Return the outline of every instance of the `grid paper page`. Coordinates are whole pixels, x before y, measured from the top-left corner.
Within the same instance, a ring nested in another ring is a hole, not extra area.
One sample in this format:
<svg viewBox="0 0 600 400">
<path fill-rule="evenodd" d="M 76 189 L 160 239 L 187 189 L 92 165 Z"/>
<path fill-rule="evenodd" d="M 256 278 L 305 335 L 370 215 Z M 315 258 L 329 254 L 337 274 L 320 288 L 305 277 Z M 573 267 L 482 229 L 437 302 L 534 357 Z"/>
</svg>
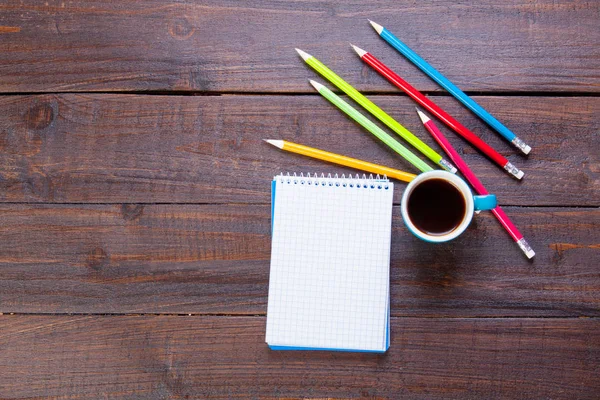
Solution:
<svg viewBox="0 0 600 400">
<path fill-rule="evenodd" d="M 266 341 L 271 345 L 278 346 L 383 351 L 385 348 L 389 302 L 389 268 L 393 183 L 387 181 L 325 178 L 309 178 L 277 176 L 274 201 L 273 232 L 268 304 Z"/>
</svg>

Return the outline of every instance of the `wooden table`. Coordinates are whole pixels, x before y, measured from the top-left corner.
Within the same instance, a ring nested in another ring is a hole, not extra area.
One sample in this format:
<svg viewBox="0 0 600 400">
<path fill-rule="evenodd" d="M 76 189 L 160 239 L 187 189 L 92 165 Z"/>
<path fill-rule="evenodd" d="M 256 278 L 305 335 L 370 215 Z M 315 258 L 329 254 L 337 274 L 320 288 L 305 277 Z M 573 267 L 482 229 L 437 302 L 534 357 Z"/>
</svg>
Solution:
<svg viewBox="0 0 600 400">
<path fill-rule="evenodd" d="M 600 3 L 593 1 L 518 0 L 466 2 L 444 1 L 315 2 L 233 1 L 8 1 L 0 4 L 0 369 L 0 398 L 357 398 L 514 398 L 591 399 L 600 397 Z M 280 171 L 349 173 L 345 169 L 276 150 L 260 140 L 282 138 L 408 170 L 412 168 L 314 93 L 307 79 L 323 81 L 298 58 L 294 46 L 314 54 L 426 141 L 433 144 L 415 114 L 413 102 L 361 62 L 349 46 L 349 41 L 372 52 L 527 172 L 522 183 L 511 179 L 458 137 L 445 130 L 484 183 L 495 194 L 538 254 L 530 263 L 489 213 L 482 213 L 464 236 L 452 244 L 432 246 L 413 238 L 402 225 L 398 204 L 404 184 L 396 184 L 391 261 L 392 344 L 386 355 L 315 352 L 272 352 L 264 342 L 270 249 L 270 178 Z M 375 35 L 367 17 L 390 28 L 533 147 L 530 157 L 521 155 Z"/>
</svg>

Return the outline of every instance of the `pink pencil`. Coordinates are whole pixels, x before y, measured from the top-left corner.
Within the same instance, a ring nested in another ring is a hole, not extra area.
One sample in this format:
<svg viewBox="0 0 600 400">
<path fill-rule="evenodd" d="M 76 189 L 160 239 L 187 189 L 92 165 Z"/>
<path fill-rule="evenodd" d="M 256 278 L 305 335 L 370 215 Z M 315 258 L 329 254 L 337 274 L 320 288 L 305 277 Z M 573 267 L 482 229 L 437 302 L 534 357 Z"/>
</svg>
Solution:
<svg viewBox="0 0 600 400">
<path fill-rule="evenodd" d="M 466 179 L 474 189 L 477 194 L 482 195 L 489 194 L 486 189 L 459 154 L 455 150 L 447 139 L 437 127 L 431 119 L 427 117 L 424 113 L 417 109 L 419 116 L 427 130 L 429 131 L 436 141 L 443 149 Z M 492 210 L 493 214 L 529 259 L 534 257 L 535 253 L 523 236 L 500 207 L 498 206 Z"/>
</svg>

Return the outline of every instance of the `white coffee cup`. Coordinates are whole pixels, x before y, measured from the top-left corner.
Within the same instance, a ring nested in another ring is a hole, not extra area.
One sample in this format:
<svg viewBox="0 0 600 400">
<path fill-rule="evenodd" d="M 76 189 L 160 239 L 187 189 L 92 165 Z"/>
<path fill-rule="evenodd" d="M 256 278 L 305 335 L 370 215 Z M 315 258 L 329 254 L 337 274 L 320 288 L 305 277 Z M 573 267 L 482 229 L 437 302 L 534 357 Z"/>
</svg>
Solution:
<svg viewBox="0 0 600 400">
<path fill-rule="evenodd" d="M 447 242 L 454 239 L 459 236 L 464 232 L 471 222 L 475 211 L 484 210 L 491 210 L 497 206 L 496 196 L 491 194 L 480 196 L 474 196 L 466 182 L 450 172 L 438 170 L 422 173 L 412 180 L 406 188 L 402 197 L 401 208 L 402 217 L 409 231 L 419 238 L 425 241 L 435 243 Z M 433 179 L 439 179 L 444 180 L 453 185 L 463 196 L 465 203 L 465 210 L 462 219 L 458 225 L 448 233 L 436 235 L 425 232 L 415 226 L 410 216 L 408 209 L 409 199 L 415 188 L 424 182 Z"/>
</svg>

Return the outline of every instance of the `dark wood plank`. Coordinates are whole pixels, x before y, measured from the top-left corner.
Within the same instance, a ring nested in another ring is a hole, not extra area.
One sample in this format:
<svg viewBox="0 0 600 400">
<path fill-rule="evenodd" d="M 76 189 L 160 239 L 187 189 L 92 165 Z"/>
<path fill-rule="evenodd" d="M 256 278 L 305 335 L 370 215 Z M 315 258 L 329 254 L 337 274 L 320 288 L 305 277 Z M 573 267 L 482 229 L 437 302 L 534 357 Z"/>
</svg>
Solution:
<svg viewBox="0 0 600 400">
<path fill-rule="evenodd" d="M 600 324 L 598 319 L 446 319 L 392 318 L 391 349 L 384 355 L 325 352 L 272 352 L 264 342 L 265 317 L 93 316 L 5 316 L 0 316 L 0 396 L 4 398 L 58 398 L 65 399 L 110 398 L 160 399 L 169 398 L 384 398 L 437 399 L 514 398 L 595 399 L 600 389 Z"/>
<path fill-rule="evenodd" d="M 422 90 L 440 90 L 437 86 L 382 41 L 368 24 L 368 17 L 384 24 L 463 89 L 475 91 L 545 91 L 600 92 L 600 33 L 597 28 L 600 5 L 597 1 L 574 0 L 568 3 L 545 0 L 532 2 L 483 0 L 472 4 L 450 1 L 385 1 L 374 3 L 357 0 L 342 2 L 274 2 L 266 0 L 241 3 L 237 1 L 110 1 L 67 2 L 55 0 L 44 3 L 28 0 L 19 2 L 4 2 L 0 7 L 0 53 L 3 57 L 0 69 L 0 92 L 159 90 L 254 92 L 311 92 L 306 79 L 314 76 L 300 60 L 293 49 L 299 47 L 319 57 L 361 90 L 393 91 L 392 87 L 361 63 L 347 43 L 351 41 L 377 55 Z"/>
<path fill-rule="evenodd" d="M 9 202 L 147 203 L 151 202 L 212 203 L 242 202 L 247 203 L 269 203 L 270 178 L 281 171 L 347 173 L 352 171 L 301 156 L 285 153 L 263 142 L 262 138 L 281 138 L 415 172 L 413 167 L 350 120 L 319 96 L 203 96 L 67 95 L 6 96 L 0 99 L 0 201 Z M 600 99 L 587 97 L 571 98 L 524 97 L 484 97 L 478 98 L 534 147 L 528 159 L 517 155 L 509 145 L 463 109 L 453 98 L 439 97 L 439 102 L 527 173 L 522 183 L 514 180 L 455 135 L 448 133 L 489 190 L 497 194 L 502 204 L 517 205 L 545 205 L 600 206 L 600 125 L 597 116 L 600 112 Z M 412 101 L 404 96 L 374 96 L 374 100 L 424 140 L 437 148 L 417 118 Z M 405 185 L 399 183 L 398 194 Z"/>
<path fill-rule="evenodd" d="M 158 313 L 264 314 L 266 310 L 270 252 L 270 206 L 226 205 L 114 205 L 1 205 L 0 210 L 0 313 Z M 394 208 L 391 262 L 392 314 L 396 316 L 600 316 L 600 246 L 597 233 L 600 229 L 600 209 L 526 208 L 507 207 L 506 211 L 538 252 L 534 261 L 529 262 L 489 213 L 482 213 L 462 237 L 451 244 L 433 246 L 420 241 L 408 233 L 401 220 L 398 206 Z"/>
</svg>

